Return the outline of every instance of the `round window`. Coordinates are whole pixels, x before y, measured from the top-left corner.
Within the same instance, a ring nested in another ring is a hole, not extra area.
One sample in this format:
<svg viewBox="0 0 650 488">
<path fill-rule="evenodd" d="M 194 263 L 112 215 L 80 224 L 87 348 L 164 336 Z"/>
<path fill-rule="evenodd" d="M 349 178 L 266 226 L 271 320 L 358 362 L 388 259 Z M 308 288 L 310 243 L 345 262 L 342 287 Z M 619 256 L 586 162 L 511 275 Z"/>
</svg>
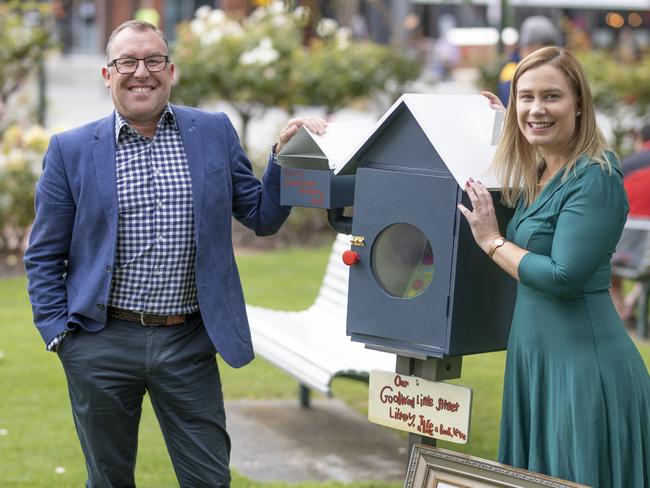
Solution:
<svg viewBox="0 0 650 488">
<path fill-rule="evenodd" d="M 391 225 L 382 231 L 376 239 L 372 250 L 371 265 L 375 278 L 383 289 L 392 296 L 400 298 L 412 298 L 418 296 L 426 290 L 432 281 L 434 270 L 434 260 L 431 246 L 426 236 L 416 227 L 410 224 L 400 223 Z"/>
</svg>

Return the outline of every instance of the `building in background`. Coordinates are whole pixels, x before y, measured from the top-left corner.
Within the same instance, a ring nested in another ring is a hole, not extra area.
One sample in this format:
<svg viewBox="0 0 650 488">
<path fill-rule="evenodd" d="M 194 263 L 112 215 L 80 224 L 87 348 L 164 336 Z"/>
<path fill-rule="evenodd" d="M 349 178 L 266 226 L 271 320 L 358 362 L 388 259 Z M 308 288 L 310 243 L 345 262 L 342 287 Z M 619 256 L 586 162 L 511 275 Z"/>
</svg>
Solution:
<svg viewBox="0 0 650 488">
<path fill-rule="evenodd" d="M 647 0 L 507 0 L 508 9 L 504 16 L 501 11 L 502 0 L 295 0 L 295 3 L 309 7 L 316 19 L 322 16 L 334 18 L 342 25 L 349 27 L 357 38 L 368 38 L 377 42 L 407 45 L 426 39 L 440 39 L 443 30 L 449 34 L 449 19 L 453 19 L 457 29 L 489 28 L 498 30 L 508 25 L 516 27 L 529 15 L 545 15 L 563 26 L 570 26 L 585 34 L 589 45 L 596 47 L 612 47 L 620 42 L 627 48 L 640 49 L 650 46 L 650 7 Z M 66 53 L 101 53 L 110 32 L 119 24 L 135 17 L 137 12 L 143 9 L 155 9 L 159 17 L 159 25 L 173 41 L 177 22 L 191 18 L 198 7 L 208 5 L 244 15 L 264 0 L 51 0 L 57 21 L 59 37 Z M 490 43 L 494 36 L 477 31 L 468 38 Z M 460 34 L 470 36 L 470 31 L 461 31 Z"/>
</svg>

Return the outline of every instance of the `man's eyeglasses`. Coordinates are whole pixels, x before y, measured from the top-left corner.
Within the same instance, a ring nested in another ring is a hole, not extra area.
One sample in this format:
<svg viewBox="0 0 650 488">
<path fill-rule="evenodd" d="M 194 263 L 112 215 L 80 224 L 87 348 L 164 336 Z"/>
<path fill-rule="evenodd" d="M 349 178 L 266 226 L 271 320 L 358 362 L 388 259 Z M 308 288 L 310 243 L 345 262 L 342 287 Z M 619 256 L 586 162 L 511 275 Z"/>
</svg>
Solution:
<svg viewBox="0 0 650 488">
<path fill-rule="evenodd" d="M 114 59 L 107 64 L 107 67 L 114 66 L 119 73 L 124 74 L 131 74 L 136 72 L 139 62 L 143 61 L 145 66 L 149 72 L 159 72 L 165 69 L 169 60 L 169 57 L 165 55 L 155 55 L 142 58 L 136 58 L 126 57 Z"/>
</svg>

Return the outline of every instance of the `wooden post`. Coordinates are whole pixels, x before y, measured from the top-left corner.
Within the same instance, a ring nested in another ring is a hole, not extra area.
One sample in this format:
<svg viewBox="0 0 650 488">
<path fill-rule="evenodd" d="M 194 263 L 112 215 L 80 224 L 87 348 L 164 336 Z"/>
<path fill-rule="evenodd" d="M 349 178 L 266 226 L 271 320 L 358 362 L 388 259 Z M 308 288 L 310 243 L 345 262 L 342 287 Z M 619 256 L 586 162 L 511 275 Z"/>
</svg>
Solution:
<svg viewBox="0 0 650 488">
<path fill-rule="evenodd" d="M 456 356 L 443 359 L 439 358 L 419 359 L 397 355 L 396 366 L 396 373 L 411 376 L 415 376 L 432 381 L 441 381 L 459 378 L 461 374 L 462 362 L 462 356 Z M 417 444 L 421 444 L 436 447 L 436 439 L 430 437 L 412 433 L 409 433 L 408 446 L 407 467 L 413 448 Z"/>
</svg>

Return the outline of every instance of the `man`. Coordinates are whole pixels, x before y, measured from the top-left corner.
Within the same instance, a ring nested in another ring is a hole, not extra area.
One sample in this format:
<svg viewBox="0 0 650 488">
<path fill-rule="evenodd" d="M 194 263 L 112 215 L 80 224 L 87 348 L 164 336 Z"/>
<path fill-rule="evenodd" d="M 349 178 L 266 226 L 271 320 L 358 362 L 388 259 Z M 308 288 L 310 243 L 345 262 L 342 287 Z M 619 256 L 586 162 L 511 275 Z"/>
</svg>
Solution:
<svg viewBox="0 0 650 488">
<path fill-rule="evenodd" d="M 272 156 L 261 182 L 256 179 L 227 116 L 168 104 L 174 72 L 165 36 L 150 23 L 135 20 L 116 27 L 107 44 L 108 63 L 101 71 L 116 111 L 110 116 L 52 138 L 44 160 L 44 171 L 36 190 L 36 218 L 25 259 L 35 323 L 49 349 L 58 351 L 67 379 L 75 424 L 87 464 L 88 487 L 132 487 L 142 400 L 146 391 L 150 397 L 181 487 L 226 487 L 230 485 L 229 464 L 230 441 L 226 429 L 220 380 L 215 359 L 216 350 L 234 368 L 252 361 L 253 354 L 242 291 L 231 243 L 231 215 L 260 235 L 275 233 L 291 211 L 279 204 L 280 171 Z M 326 123 L 315 119 L 291 119 L 274 147 L 276 154 L 303 124 L 315 133 L 324 133 Z"/>
<path fill-rule="evenodd" d="M 499 75 L 498 86 L 498 96 L 504 106 L 508 106 L 511 82 L 515 72 L 518 62 L 529 54 L 543 47 L 560 45 L 560 36 L 556 28 L 548 18 L 540 15 L 534 15 L 526 18 L 521 24 L 519 42 L 519 48 L 513 59 L 502 68 Z"/>
</svg>

